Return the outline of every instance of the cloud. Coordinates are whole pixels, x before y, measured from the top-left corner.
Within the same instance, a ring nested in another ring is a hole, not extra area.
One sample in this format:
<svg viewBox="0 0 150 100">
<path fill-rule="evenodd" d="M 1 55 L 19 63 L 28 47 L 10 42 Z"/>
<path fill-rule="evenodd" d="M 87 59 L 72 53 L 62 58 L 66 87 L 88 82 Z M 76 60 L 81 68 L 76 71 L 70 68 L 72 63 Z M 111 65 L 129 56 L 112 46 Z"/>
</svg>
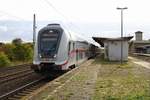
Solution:
<svg viewBox="0 0 150 100">
<path fill-rule="evenodd" d="M 0 26 L 0 32 L 7 32 L 8 28 L 5 26 Z"/>
</svg>

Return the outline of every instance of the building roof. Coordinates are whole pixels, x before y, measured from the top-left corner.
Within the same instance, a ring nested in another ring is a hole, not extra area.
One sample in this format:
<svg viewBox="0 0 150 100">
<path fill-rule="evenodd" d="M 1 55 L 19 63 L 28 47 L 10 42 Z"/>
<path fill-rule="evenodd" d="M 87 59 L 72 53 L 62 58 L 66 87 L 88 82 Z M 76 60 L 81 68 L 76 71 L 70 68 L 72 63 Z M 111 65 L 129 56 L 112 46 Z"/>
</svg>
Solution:
<svg viewBox="0 0 150 100">
<path fill-rule="evenodd" d="M 134 32 L 137 33 L 144 33 L 141 31 L 136 31 L 138 32 Z"/>
<path fill-rule="evenodd" d="M 116 38 L 112 38 L 98 37 L 92 37 L 95 41 L 99 43 L 103 48 L 104 46 L 104 42 L 107 41 L 128 41 L 132 39 L 133 37 L 134 36 L 130 36 L 126 37 L 122 37 Z"/>
<path fill-rule="evenodd" d="M 150 41 L 149 40 L 145 40 L 139 41 L 135 40 L 131 42 L 134 42 L 132 43 L 142 44 L 144 44 L 142 43 L 147 44 L 145 43 L 150 44 Z"/>
</svg>

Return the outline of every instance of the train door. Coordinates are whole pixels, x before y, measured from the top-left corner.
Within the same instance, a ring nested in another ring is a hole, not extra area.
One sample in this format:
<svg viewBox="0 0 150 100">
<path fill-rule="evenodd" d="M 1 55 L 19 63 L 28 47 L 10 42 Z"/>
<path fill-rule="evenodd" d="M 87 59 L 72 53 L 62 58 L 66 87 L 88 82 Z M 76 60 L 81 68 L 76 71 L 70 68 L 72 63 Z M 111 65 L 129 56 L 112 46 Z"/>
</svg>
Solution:
<svg viewBox="0 0 150 100">
<path fill-rule="evenodd" d="M 75 42 L 73 42 L 73 58 L 72 59 L 74 60 L 72 60 L 75 66 L 76 62 L 76 53 Z"/>
<path fill-rule="evenodd" d="M 75 57 L 76 61 L 76 65 L 78 65 L 78 50 L 77 46 L 78 48 L 78 43 L 76 41 L 76 47 L 75 45 L 76 50 L 75 48 L 76 52 L 76 59 Z"/>
<path fill-rule="evenodd" d="M 76 42 L 76 65 L 80 64 L 79 63 L 80 58 L 79 55 L 80 57 L 79 50 L 79 46 L 80 48 L 79 42 Z"/>
<path fill-rule="evenodd" d="M 75 43 L 72 41 L 70 41 L 68 45 L 68 55 L 69 65 L 71 66 L 75 64 Z"/>
</svg>

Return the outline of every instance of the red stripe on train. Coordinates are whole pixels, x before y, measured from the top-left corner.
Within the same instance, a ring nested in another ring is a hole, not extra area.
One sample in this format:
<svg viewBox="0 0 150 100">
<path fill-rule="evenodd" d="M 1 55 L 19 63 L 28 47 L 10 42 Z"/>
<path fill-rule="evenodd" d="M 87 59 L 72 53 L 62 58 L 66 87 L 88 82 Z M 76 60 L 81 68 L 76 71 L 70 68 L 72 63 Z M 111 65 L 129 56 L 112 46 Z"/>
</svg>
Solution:
<svg viewBox="0 0 150 100">
<path fill-rule="evenodd" d="M 77 50 L 73 50 L 69 52 L 69 56 L 70 56 L 75 53 L 78 52 L 83 52 L 88 50 L 86 49 L 75 49 Z M 63 66 L 67 64 L 68 63 L 68 59 L 67 61 L 60 65 L 61 66 Z"/>
<path fill-rule="evenodd" d="M 59 66 L 63 66 L 67 64 L 68 62 L 68 60 L 66 61 L 62 64 Z"/>
</svg>

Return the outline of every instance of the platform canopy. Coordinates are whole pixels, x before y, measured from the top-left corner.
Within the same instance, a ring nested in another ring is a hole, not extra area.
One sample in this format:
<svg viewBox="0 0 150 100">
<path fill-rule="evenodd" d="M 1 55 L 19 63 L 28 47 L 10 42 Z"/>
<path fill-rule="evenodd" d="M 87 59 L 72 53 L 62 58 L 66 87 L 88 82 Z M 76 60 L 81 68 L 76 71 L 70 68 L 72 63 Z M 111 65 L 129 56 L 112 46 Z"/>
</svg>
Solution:
<svg viewBox="0 0 150 100">
<path fill-rule="evenodd" d="M 103 47 L 104 47 L 104 42 L 107 41 L 128 41 L 132 39 L 133 37 L 134 36 L 130 36 L 126 37 L 123 37 L 113 38 L 99 37 L 92 37 L 93 39 Z"/>
</svg>

